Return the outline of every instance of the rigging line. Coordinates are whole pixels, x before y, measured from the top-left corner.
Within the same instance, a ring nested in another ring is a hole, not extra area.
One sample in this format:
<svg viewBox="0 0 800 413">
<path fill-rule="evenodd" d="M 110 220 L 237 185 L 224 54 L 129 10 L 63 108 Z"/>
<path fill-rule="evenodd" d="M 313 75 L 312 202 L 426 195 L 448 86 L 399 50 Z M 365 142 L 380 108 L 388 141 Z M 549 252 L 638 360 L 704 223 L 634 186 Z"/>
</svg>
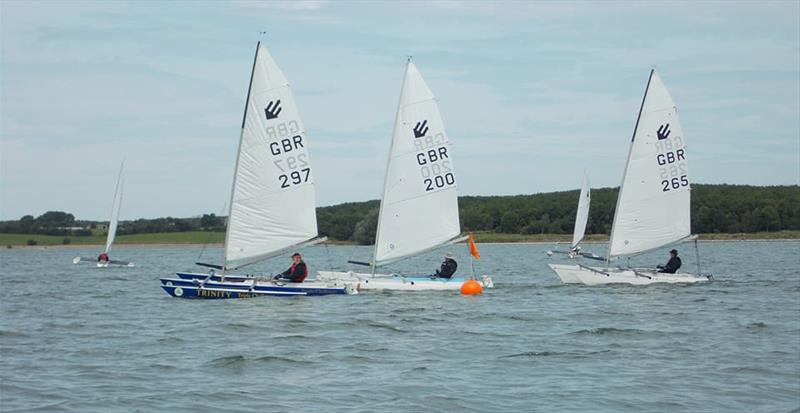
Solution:
<svg viewBox="0 0 800 413">
<path fill-rule="evenodd" d="M 328 244 L 328 242 L 323 243 L 323 244 L 325 248 L 327 259 L 328 268 L 333 269 L 331 256 Z"/>
<path fill-rule="evenodd" d="M 210 240 L 214 231 L 209 231 L 206 237 L 206 239 L 196 260 L 199 261 L 203 255 L 207 247 L 210 242 Z M 226 201 L 223 206 L 220 212 L 221 215 L 226 209 L 227 205 L 227 201 Z M 218 220 L 221 216 L 217 216 Z"/>
</svg>

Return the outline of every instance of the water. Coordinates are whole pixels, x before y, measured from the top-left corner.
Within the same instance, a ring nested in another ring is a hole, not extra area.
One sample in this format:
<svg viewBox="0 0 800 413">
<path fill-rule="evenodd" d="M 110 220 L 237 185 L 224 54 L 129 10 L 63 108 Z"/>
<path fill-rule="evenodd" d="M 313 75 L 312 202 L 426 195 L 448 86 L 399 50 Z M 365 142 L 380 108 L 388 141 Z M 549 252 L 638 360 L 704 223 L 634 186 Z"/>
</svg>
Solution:
<svg viewBox="0 0 800 413">
<path fill-rule="evenodd" d="M 401 412 L 416 411 L 692 411 L 787 412 L 800 410 L 800 242 L 702 242 L 703 270 L 715 273 L 715 282 L 698 285 L 607 286 L 595 287 L 561 285 L 546 264 L 561 261 L 542 254 L 550 245 L 479 245 L 484 258 L 476 264 L 481 273 L 492 273 L 497 288 L 477 298 L 447 292 L 381 293 L 340 296 L 197 301 L 171 298 L 159 288 L 158 278 L 180 270 L 191 269 L 201 247 L 132 247 L 116 249 L 111 258 L 135 260 L 137 268 L 100 269 L 71 264 L 72 256 L 95 256 L 96 249 L 18 249 L 1 251 L 0 411 L 69 411 L 76 412 L 225 411 L 248 412 L 295 411 Z M 312 270 L 330 266 L 341 269 L 347 259 L 369 259 L 369 247 L 319 247 L 304 251 Z M 395 269 L 430 271 L 438 264 L 439 252 L 395 265 Z M 277 271 L 289 266 L 289 257 L 261 264 L 254 269 Z M 637 264 L 665 263 L 667 250 L 638 258 Z M 686 268 L 695 269 L 694 253 L 687 245 L 680 249 Z M 470 268 L 463 247 L 459 248 L 461 269 Z M 212 260 L 221 251 L 210 247 L 203 258 Z M 602 252 L 602 244 L 586 249 Z"/>
</svg>

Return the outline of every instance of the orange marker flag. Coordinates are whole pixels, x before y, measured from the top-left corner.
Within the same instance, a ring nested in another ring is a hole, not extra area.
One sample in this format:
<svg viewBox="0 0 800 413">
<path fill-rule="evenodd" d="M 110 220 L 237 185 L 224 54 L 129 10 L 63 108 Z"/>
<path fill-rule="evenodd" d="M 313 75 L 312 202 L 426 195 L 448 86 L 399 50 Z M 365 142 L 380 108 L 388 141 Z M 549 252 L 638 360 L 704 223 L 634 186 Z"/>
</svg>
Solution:
<svg viewBox="0 0 800 413">
<path fill-rule="evenodd" d="M 480 253 L 474 241 L 474 239 L 472 234 L 470 231 L 468 239 L 470 253 L 475 259 L 479 260 L 480 258 Z"/>
</svg>

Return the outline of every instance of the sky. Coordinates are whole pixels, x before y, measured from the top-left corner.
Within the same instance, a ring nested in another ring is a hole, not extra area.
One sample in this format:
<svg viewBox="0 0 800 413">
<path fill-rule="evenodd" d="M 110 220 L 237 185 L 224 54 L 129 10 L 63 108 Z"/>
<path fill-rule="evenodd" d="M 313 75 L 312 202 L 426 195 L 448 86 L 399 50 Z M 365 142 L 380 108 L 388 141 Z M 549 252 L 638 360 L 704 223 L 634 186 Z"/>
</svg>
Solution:
<svg viewBox="0 0 800 413">
<path fill-rule="evenodd" d="M 81 219 L 108 220 L 120 162 L 125 161 L 125 186 L 121 219 L 198 216 L 207 213 L 226 215 L 244 105 L 256 41 L 262 40 L 290 81 L 306 128 L 319 206 L 379 198 L 405 62 L 410 55 L 437 97 L 450 140 L 460 195 L 511 195 L 578 189 L 585 169 L 594 188 L 618 186 L 650 68 L 655 66 L 677 104 L 687 144 L 691 182 L 711 184 L 800 185 L 800 1 L 591 2 L 367 1 L 222 2 L 22 1 L 2 0 L 0 12 L 0 221 L 61 209 Z"/>
</svg>

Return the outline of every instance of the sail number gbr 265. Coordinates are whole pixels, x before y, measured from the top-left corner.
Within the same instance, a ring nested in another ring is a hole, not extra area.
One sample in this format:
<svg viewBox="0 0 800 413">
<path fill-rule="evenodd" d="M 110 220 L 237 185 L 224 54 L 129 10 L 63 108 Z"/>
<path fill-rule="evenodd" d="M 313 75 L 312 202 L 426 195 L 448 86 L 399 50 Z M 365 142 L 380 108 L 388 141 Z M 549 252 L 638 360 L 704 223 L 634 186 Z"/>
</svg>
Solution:
<svg viewBox="0 0 800 413">
<path fill-rule="evenodd" d="M 660 182 L 662 192 L 667 192 L 689 186 L 685 147 L 681 136 L 674 135 L 670 137 L 669 123 L 661 126 L 657 132 L 656 151 L 657 149 L 656 161 L 659 166 Z"/>
<path fill-rule="evenodd" d="M 281 173 L 277 178 L 281 189 L 285 189 L 294 185 L 298 185 L 309 181 L 311 174 L 310 164 L 308 161 L 308 156 L 304 144 L 304 140 L 298 124 L 295 120 L 279 124 L 275 126 L 267 128 L 267 133 L 269 150 L 274 158 L 274 163 Z"/>
<path fill-rule="evenodd" d="M 441 189 L 455 184 L 455 179 L 452 166 L 450 161 L 445 138 L 443 133 L 438 133 L 426 136 L 428 130 L 427 125 L 427 121 L 418 122 L 414 130 L 415 139 L 414 144 L 416 152 L 415 159 L 418 165 L 424 188 L 426 192 Z"/>
</svg>

